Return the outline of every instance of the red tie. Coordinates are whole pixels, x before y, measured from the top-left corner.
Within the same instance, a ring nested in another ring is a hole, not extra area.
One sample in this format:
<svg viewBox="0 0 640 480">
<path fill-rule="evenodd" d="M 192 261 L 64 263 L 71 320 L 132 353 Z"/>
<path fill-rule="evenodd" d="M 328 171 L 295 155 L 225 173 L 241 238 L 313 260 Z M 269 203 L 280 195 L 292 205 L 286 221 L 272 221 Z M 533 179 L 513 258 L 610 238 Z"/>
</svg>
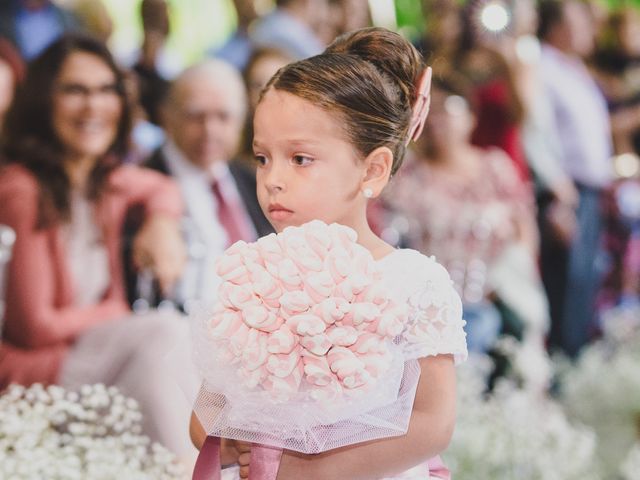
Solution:
<svg viewBox="0 0 640 480">
<path fill-rule="evenodd" d="M 228 246 L 239 240 L 249 240 L 245 236 L 237 215 L 230 203 L 225 200 L 220 190 L 219 181 L 214 181 L 211 186 L 213 192 L 217 202 L 218 212 L 218 218 L 221 224 L 227 233 L 229 240 Z"/>
</svg>

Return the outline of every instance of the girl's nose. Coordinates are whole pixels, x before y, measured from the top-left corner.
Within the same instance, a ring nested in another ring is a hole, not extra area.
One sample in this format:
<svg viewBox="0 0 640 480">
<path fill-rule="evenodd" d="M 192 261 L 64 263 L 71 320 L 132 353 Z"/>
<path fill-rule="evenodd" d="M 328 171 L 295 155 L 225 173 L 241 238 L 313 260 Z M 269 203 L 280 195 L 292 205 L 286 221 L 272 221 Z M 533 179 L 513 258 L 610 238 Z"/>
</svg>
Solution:
<svg viewBox="0 0 640 480">
<path fill-rule="evenodd" d="M 272 161 L 270 167 L 266 173 L 264 178 L 265 180 L 265 185 L 270 193 L 279 192 L 285 190 L 286 184 L 286 169 L 282 166 L 276 161 Z"/>
</svg>

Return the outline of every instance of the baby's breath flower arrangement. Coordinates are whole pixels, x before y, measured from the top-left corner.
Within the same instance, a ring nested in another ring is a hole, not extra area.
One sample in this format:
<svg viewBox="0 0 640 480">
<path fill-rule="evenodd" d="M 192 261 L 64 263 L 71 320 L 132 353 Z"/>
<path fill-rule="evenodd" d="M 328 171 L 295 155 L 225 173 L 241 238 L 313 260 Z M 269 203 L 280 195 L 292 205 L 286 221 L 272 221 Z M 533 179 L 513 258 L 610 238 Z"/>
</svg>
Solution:
<svg viewBox="0 0 640 480">
<path fill-rule="evenodd" d="M 185 478 L 186 473 L 173 454 L 165 448 L 141 434 L 141 423 L 142 415 L 135 400 L 125 397 L 114 387 L 106 387 L 100 384 L 83 386 L 78 392 L 66 390 L 58 386 L 45 387 L 37 384 L 27 388 L 13 384 L 0 397 L 0 479 L 15 480 L 43 478 L 54 480 L 98 480 L 115 479 L 140 480 L 171 480 Z"/>
<path fill-rule="evenodd" d="M 640 307 L 611 309 L 603 318 L 603 338 L 585 347 L 576 363 L 560 357 L 556 359 L 559 376 L 560 398 L 553 398 L 541 388 L 543 382 L 529 382 L 527 378 L 544 379 L 542 375 L 525 375 L 517 368 L 519 359 L 525 364 L 540 360 L 527 356 L 526 345 L 515 342 L 504 341 L 499 345 L 515 366 L 490 394 L 486 392 L 486 375 L 491 369 L 491 361 L 486 357 L 470 357 L 469 361 L 458 369 L 458 418 L 452 444 L 444 456 L 456 480 L 484 479 L 503 480 L 640 480 L 640 341 Z"/>
<path fill-rule="evenodd" d="M 607 472 L 616 472 L 630 449 L 640 438 L 640 343 L 640 307 L 628 308 L 611 309 L 603 318 L 604 335 L 602 339 L 586 347 L 574 365 L 564 369 L 561 380 L 562 392 L 562 401 L 570 417 L 593 428 L 598 435 L 599 443 L 597 453 L 604 465 Z M 640 468 L 633 478 L 640 479 Z"/>
<path fill-rule="evenodd" d="M 622 464 L 620 473 L 623 480 L 636 480 L 640 479 L 640 441 L 638 441 L 630 450 Z"/>
<path fill-rule="evenodd" d="M 480 479 L 509 480 L 602 480 L 593 461 L 597 438 L 591 430 L 569 423 L 560 405 L 539 392 L 519 387 L 515 382 L 506 379 L 500 382 L 490 395 L 485 392 L 485 375 L 472 367 L 488 360 L 470 357 L 469 362 L 458 370 L 458 417 L 452 442 L 444 457 L 455 480 L 476 480 Z"/>
</svg>

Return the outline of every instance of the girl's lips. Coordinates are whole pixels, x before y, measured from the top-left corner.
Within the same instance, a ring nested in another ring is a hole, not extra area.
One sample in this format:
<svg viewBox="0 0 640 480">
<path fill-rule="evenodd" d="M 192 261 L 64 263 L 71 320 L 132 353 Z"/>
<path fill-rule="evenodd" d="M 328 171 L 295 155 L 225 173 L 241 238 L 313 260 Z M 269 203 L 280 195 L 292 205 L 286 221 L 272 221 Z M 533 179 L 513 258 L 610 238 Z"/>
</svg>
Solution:
<svg viewBox="0 0 640 480">
<path fill-rule="evenodd" d="M 269 210 L 269 215 L 273 220 L 280 221 L 285 220 L 290 217 L 293 213 L 292 211 L 284 209 L 271 209 L 273 210 Z"/>
<path fill-rule="evenodd" d="M 278 204 L 274 204 L 270 205 L 268 209 L 269 215 L 273 220 L 280 221 L 284 220 L 290 217 L 294 212 Z"/>
</svg>

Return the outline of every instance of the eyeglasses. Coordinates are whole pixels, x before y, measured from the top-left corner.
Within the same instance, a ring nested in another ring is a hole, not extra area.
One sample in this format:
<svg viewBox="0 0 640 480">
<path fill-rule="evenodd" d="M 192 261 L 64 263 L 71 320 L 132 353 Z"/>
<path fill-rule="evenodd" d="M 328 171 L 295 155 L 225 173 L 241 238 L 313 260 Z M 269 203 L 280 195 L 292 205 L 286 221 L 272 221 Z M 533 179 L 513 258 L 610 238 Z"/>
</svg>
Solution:
<svg viewBox="0 0 640 480">
<path fill-rule="evenodd" d="M 56 90 L 62 97 L 71 101 L 83 101 L 92 96 L 95 96 L 103 98 L 117 98 L 122 94 L 121 91 L 115 83 L 106 84 L 95 87 L 90 87 L 86 85 L 75 83 L 65 83 L 57 86 Z"/>
<path fill-rule="evenodd" d="M 182 109 L 180 113 L 184 121 L 194 124 L 204 124 L 210 120 L 214 120 L 218 122 L 225 123 L 238 119 L 238 115 L 231 111 L 219 110 L 211 110 L 213 111 L 196 109 Z"/>
</svg>

